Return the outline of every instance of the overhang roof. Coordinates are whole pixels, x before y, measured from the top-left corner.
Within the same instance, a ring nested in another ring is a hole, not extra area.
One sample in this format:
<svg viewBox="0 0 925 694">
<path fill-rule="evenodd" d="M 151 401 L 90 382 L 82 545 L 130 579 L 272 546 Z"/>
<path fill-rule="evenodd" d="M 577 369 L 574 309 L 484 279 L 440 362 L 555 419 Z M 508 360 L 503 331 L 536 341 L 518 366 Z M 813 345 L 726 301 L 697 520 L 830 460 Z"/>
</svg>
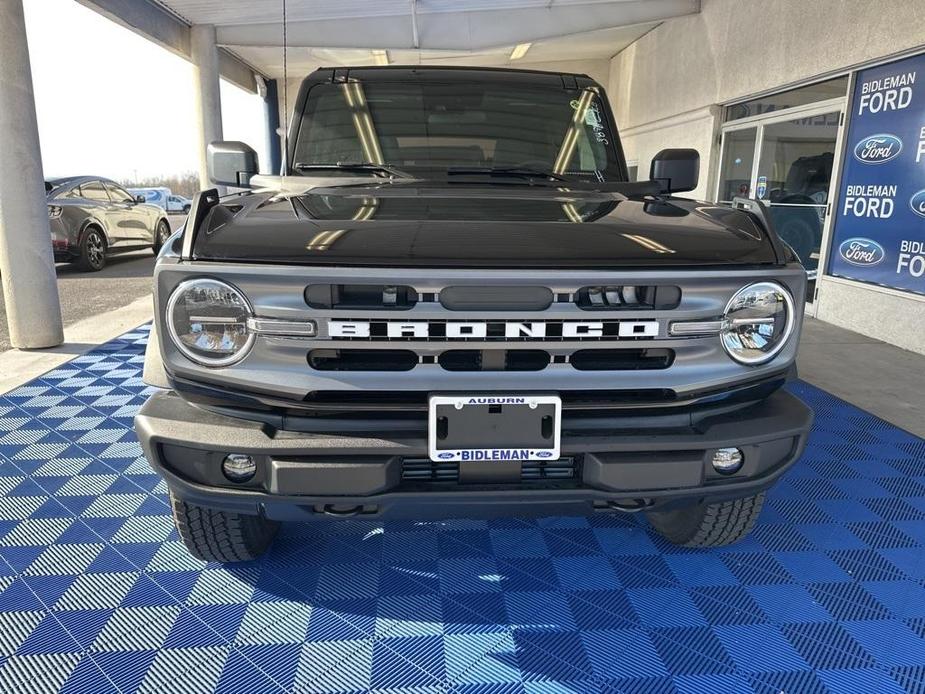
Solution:
<svg viewBox="0 0 925 694">
<path fill-rule="evenodd" d="M 610 58 L 663 20 L 700 11 L 700 0 L 285 0 L 286 16 L 285 34 L 286 56 L 290 76 L 299 77 L 322 65 L 361 65 L 387 61 L 392 64 L 437 64 L 495 66 L 556 61 Z M 254 75 L 246 75 L 248 68 L 270 78 L 283 77 L 283 0 L 78 0 L 183 56 L 189 57 L 189 25 L 213 24 L 222 53 L 222 76 L 251 89 Z M 531 43 L 527 54 L 519 61 L 509 59 L 515 45 Z"/>
</svg>

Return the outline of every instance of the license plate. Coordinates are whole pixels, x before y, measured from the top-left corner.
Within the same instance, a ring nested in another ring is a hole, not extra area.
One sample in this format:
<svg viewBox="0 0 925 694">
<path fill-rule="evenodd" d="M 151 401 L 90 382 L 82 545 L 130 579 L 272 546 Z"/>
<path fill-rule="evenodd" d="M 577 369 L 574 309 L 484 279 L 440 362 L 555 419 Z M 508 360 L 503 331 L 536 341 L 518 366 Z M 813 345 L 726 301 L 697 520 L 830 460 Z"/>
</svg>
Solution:
<svg viewBox="0 0 925 694">
<path fill-rule="evenodd" d="M 486 395 L 434 395 L 429 398 L 429 455 L 433 462 L 501 462 L 524 460 L 557 460 L 560 456 L 561 418 L 561 397 L 554 395 Z"/>
</svg>

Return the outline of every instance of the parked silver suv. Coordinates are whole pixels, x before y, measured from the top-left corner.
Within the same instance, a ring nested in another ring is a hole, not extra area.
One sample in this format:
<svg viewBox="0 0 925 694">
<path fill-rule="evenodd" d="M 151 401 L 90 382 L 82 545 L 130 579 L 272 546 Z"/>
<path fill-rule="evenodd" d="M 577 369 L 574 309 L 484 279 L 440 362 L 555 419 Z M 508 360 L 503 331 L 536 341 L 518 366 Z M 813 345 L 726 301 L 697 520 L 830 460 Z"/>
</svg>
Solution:
<svg viewBox="0 0 925 694">
<path fill-rule="evenodd" d="M 57 262 L 73 262 L 84 271 L 100 271 L 105 265 L 108 254 L 151 248 L 158 253 L 171 232 L 164 210 L 154 205 L 144 204 L 144 198 L 131 195 L 117 183 L 104 178 L 88 176 L 50 179 L 45 184 L 54 257 Z"/>
</svg>

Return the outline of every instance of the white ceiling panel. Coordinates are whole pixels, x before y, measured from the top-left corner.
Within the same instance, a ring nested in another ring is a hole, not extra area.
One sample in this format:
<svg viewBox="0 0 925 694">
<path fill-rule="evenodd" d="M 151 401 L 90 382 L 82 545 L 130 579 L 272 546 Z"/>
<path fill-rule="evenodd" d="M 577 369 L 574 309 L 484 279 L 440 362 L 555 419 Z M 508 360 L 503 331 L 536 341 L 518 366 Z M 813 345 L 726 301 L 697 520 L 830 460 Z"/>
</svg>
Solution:
<svg viewBox="0 0 925 694">
<path fill-rule="evenodd" d="M 505 66 L 516 67 L 533 63 L 572 60 L 608 59 L 657 25 L 657 23 L 588 32 L 579 36 L 554 39 L 533 43 L 523 59 L 510 61 L 513 44 L 475 51 L 443 50 L 388 50 L 389 64 L 402 65 L 432 64 L 441 65 Z M 370 49 L 314 48 L 288 48 L 288 68 L 290 78 L 300 78 L 320 67 L 357 66 L 374 64 Z M 283 76 L 282 47 L 234 47 L 234 51 L 250 64 L 260 66 L 269 77 L 278 78 Z"/>
<path fill-rule="evenodd" d="M 189 23 L 224 25 L 257 24 L 279 22 L 282 15 L 283 0 L 155 0 L 160 4 Z M 286 0 L 287 17 L 291 21 L 304 21 L 366 17 L 410 16 L 412 0 Z M 478 12 L 504 10 L 567 8 L 576 10 L 597 5 L 633 4 L 639 0 L 416 0 L 416 12 L 420 15 L 443 13 Z"/>
<path fill-rule="evenodd" d="M 287 18 L 285 33 L 290 74 L 303 75 L 319 66 L 355 66 L 375 63 L 371 50 L 388 51 L 390 64 L 513 65 L 610 58 L 662 21 L 698 12 L 701 0 L 286 0 Z M 219 45 L 268 77 L 283 76 L 283 0 L 78 0 L 154 41 L 188 57 L 188 39 L 182 35 L 187 25 L 214 24 Z M 511 49 L 520 44 L 531 44 L 527 54 L 520 61 L 510 61 Z M 156 4 L 180 20 L 166 23 Z M 162 29 L 176 27 L 172 35 Z"/>
</svg>

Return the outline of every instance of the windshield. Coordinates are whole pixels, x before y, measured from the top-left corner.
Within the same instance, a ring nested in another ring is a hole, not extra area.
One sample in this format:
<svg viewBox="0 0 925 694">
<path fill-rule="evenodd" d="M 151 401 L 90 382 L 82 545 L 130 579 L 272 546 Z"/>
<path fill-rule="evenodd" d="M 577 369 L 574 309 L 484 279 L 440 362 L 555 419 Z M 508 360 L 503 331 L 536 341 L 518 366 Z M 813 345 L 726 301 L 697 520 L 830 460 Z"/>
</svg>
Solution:
<svg viewBox="0 0 925 694">
<path fill-rule="evenodd" d="M 503 83 L 455 82 L 451 83 L 353 82 L 317 85 L 310 90 L 297 137 L 292 168 L 294 174 L 319 175 L 309 167 L 364 163 L 393 167 L 424 177 L 457 169 L 475 174 L 480 169 L 522 169 L 567 177 L 595 180 L 622 180 L 612 134 L 597 90 L 522 86 Z"/>
</svg>

